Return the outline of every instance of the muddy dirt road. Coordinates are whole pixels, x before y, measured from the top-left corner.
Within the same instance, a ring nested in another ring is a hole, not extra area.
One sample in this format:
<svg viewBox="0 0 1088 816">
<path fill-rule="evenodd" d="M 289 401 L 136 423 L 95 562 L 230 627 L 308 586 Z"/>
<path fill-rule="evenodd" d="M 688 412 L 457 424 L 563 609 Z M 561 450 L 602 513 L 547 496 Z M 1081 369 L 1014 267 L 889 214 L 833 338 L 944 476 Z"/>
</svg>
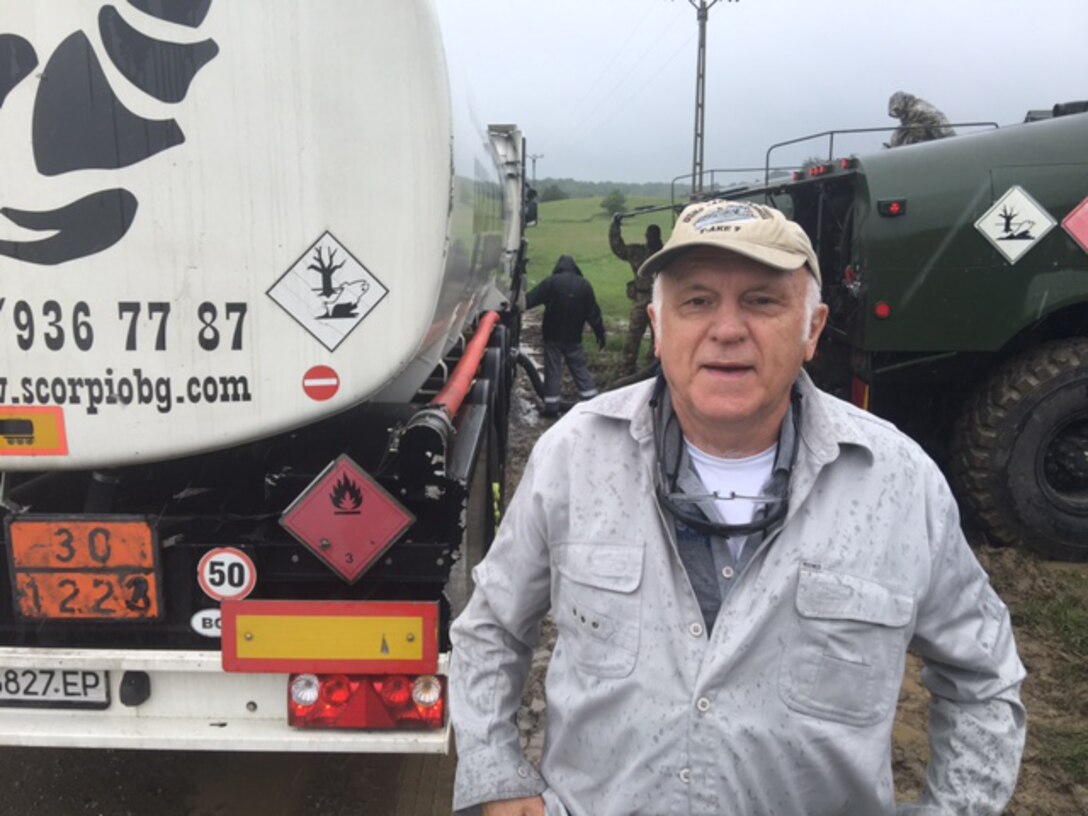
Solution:
<svg viewBox="0 0 1088 816">
<path fill-rule="evenodd" d="M 454 764 L 450 758 L 384 755 L 238 754 L 214 752 L 143 752 L 78 749 L 0 748 L 0 779 L 4 779 L 4 795 L 0 803 L 0 814 L 11 816 L 265 816 L 448 816 Z"/>
</svg>

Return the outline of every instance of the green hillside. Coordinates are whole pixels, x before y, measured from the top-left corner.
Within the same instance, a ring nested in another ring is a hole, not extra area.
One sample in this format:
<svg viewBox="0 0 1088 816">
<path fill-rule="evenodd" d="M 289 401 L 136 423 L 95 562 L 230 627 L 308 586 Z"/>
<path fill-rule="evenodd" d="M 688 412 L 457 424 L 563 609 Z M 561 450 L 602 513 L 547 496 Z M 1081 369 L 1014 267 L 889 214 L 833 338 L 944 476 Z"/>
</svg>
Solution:
<svg viewBox="0 0 1088 816">
<path fill-rule="evenodd" d="M 599 205 L 600 198 L 572 199 L 539 204 L 538 225 L 527 230 L 530 247 L 528 272 L 531 286 L 551 273 L 556 261 L 563 254 L 571 255 L 593 285 L 607 323 L 628 320 L 630 303 L 626 296 L 626 284 L 632 275 L 630 266 L 613 255 L 609 249 L 608 234 L 611 219 Z M 647 225 L 658 223 L 665 239 L 671 230 L 672 216 L 667 211 L 623 220 L 623 238 L 630 243 L 642 243 Z M 628 207 L 668 205 L 668 199 L 632 197 L 627 200 Z"/>
<path fill-rule="evenodd" d="M 572 256 L 593 286 L 605 320 L 608 348 L 602 353 L 597 351 L 593 333 L 587 328 L 583 338 L 594 372 L 602 388 L 621 374 L 622 354 L 631 305 L 626 295 L 626 285 L 633 275 L 630 265 L 613 255 L 609 247 L 608 234 L 611 218 L 600 206 L 600 197 L 545 202 L 539 205 L 538 224 L 528 230 L 529 250 L 528 274 L 531 287 L 551 273 L 558 258 L 565 254 Z M 655 222 L 662 230 L 663 239 L 667 239 L 672 227 L 672 214 L 664 211 L 623 220 L 623 238 L 630 243 L 642 243 L 647 226 Z M 627 200 L 627 208 L 667 205 L 669 199 L 631 196 Z M 649 344 L 648 335 L 643 349 Z"/>
</svg>

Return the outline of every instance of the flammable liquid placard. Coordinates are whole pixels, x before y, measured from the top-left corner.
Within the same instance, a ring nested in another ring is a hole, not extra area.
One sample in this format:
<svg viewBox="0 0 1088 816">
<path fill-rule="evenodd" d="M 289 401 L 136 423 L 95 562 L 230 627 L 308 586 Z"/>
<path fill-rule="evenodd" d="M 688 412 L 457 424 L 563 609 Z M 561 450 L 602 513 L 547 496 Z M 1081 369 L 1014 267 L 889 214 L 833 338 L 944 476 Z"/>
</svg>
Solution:
<svg viewBox="0 0 1088 816">
<path fill-rule="evenodd" d="M 404 532 L 415 521 L 414 517 L 347 455 L 341 455 L 329 465 L 287 509 L 279 521 L 292 535 L 316 553 L 323 561 L 348 582 L 354 583 Z"/>
</svg>

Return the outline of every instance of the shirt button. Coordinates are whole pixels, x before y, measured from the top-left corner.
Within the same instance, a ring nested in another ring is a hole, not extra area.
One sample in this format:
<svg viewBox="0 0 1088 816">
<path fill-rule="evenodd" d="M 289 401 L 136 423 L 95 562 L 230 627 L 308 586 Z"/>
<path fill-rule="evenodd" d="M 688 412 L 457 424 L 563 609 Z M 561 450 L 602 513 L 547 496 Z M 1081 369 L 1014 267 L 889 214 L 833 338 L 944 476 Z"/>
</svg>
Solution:
<svg viewBox="0 0 1088 816">
<path fill-rule="evenodd" d="M 722 576 L 726 579 L 730 579 L 734 576 L 735 572 L 733 567 L 729 566 L 725 566 L 721 572 Z"/>
<path fill-rule="evenodd" d="M 517 773 L 519 777 L 523 778 L 528 778 L 529 772 L 527 768 L 523 766 L 519 766 L 517 769 Z"/>
<path fill-rule="evenodd" d="M 686 784 L 690 782 L 691 778 L 691 772 L 689 768 L 685 768 L 680 770 L 678 775 L 681 782 Z"/>
<path fill-rule="evenodd" d="M 698 700 L 696 704 L 697 710 L 704 713 L 710 710 L 711 704 L 708 698 L 703 697 Z"/>
<path fill-rule="evenodd" d="M 689 628 L 690 633 L 692 636 L 697 638 L 702 636 L 704 629 L 702 624 L 696 622 L 691 624 Z"/>
</svg>

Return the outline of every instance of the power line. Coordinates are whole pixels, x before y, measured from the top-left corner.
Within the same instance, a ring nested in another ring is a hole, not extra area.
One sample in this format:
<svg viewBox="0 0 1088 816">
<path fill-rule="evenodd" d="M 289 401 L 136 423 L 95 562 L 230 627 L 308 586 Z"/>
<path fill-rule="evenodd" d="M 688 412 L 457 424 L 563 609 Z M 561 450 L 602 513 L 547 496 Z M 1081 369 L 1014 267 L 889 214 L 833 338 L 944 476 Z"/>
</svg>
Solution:
<svg viewBox="0 0 1088 816">
<path fill-rule="evenodd" d="M 593 80 L 587 87 L 577 102 L 571 106 L 571 111 L 580 110 L 589 98 L 592 92 L 606 75 L 633 39 L 636 33 L 649 16 L 653 6 L 647 5 L 644 14 L 630 31 L 619 49 L 615 51 L 603 69 L 597 73 Z"/>
<path fill-rule="evenodd" d="M 584 131 L 592 124 L 600 124 L 609 120 L 618 108 L 646 89 L 692 40 L 690 36 L 679 47 L 654 69 L 648 80 L 642 82 L 636 81 L 628 74 L 621 75 L 609 88 L 604 97 L 610 98 L 610 105 L 596 107 L 574 125 L 566 129 L 566 137 L 556 149 L 565 149 L 578 142 Z M 653 44 L 646 48 L 644 52 L 653 52 L 655 48 L 680 19 L 678 14 L 667 26 L 660 31 Z M 613 92 L 625 81 L 630 81 L 634 90 L 617 102 Z"/>
<path fill-rule="evenodd" d="M 600 118 L 593 123 L 598 127 L 610 121 L 616 113 L 637 96 L 644 93 L 690 44 L 694 38 L 693 34 L 687 38 L 655 71 L 646 81 L 633 88 L 628 95 L 613 101 L 611 105 L 601 110 L 596 111 L 595 115 Z M 586 127 L 582 127 L 579 131 L 571 131 L 580 138 Z M 572 138 L 570 142 L 564 143 L 564 147 L 577 142 L 578 138 Z M 592 117 L 586 119 L 584 124 L 588 126 Z"/>
</svg>

